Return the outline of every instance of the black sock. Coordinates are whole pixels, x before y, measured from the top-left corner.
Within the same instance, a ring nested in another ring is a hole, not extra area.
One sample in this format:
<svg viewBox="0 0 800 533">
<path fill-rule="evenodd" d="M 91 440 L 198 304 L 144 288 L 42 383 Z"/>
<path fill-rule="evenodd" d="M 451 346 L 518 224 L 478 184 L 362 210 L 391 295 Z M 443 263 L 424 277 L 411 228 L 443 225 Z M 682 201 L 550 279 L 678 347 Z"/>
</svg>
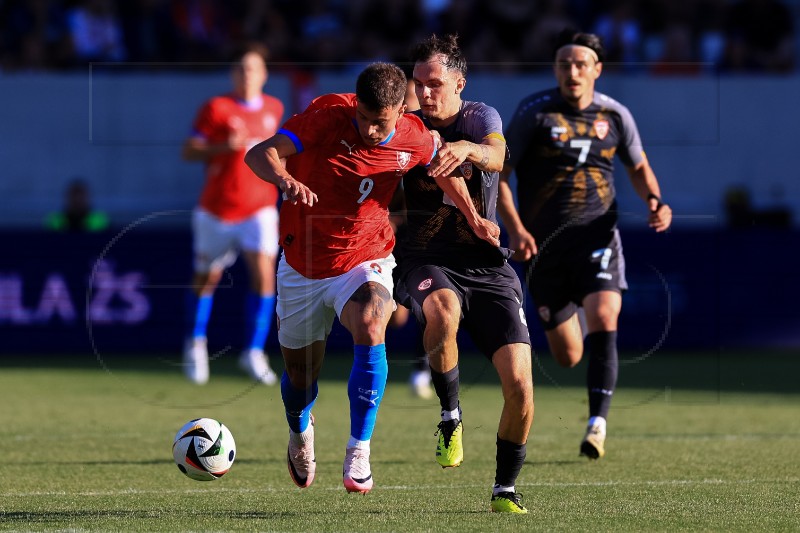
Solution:
<svg viewBox="0 0 800 533">
<path fill-rule="evenodd" d="M 439 399 L 442 409 L 446 411 L 452 411 L 458 408 L 459 404 L 459 368 L 457 366 L 443 374 L 431 369 L 432 382 L 436 393 Z"/>
<path fill-rule="evenodd" d="M 589 357 L 587 377 L 587 385 L 589 401 L 589 416 L 599 416 L 607 418 L 612 396 L 616 385 L 618 373 L 617 331 L 601 331 L 588 334 L 584 340 L 585 350 Z"/>
<path fill-rule="evenodd" d="M 497 450 L 496 455 L 496 467 L 495 486 L 509 487 L 514 486 L 523 465 L 526 455 L 526 444 L 517 444 L 501 439 L 498 435 L 496 443 Z"/>
</svg>

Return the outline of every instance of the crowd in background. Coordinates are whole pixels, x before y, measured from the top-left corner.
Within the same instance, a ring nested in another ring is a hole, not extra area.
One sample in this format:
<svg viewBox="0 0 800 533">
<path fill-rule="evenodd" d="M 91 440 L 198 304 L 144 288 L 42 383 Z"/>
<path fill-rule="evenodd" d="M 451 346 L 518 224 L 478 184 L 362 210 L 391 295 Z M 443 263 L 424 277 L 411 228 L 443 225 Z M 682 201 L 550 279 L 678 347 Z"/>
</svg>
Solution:
<svg viewBox="0 0 800 533">
<path fill-rule="evenodd" d="M 540 68 L 552 60 L 552 40 L 566 26 L 600 34 L 608 50 L 606 68 L 631 72 L 690 74 L 705 72 L 794 72 L 796 53 L 795 21 L 800 4 L 777 0 L 511 0 L 489 2 L 484 0 L 0 0 L 0 64 L 5 71 L 80 70 L 90 62 L 117 62 L 150 63 L 144 68 L 156 68 L 158 63 L 228 61 L 232 46 L 243 40 L 260 40 L 270 48 L 273 68 L 303 65 L 316 69 L 343 69 L 353 63 L 376 60 L 406 61 L 408 44 L 433 33 L 457 32 L 474 71 L 518 71 Z"/>
</svg>

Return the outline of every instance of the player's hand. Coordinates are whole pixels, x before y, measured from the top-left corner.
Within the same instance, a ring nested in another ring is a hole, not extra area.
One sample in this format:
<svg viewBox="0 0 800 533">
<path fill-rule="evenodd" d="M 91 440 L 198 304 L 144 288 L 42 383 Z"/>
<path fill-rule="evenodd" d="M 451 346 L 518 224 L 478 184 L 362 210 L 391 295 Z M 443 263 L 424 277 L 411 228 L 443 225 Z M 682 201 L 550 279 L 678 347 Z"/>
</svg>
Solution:
<svg viewBox="0 0 800 533">
<path fill-rule="evenodd" d="M 496 247 L 500 247 L 500 229 L 498 225 L 487 219 L 483 218 L 479 218 L 476 224 L 472 228 L 476 235 L 478 237 Z"/>
<path fill-rule="evenodd" d="M 520 262 L 529 260 L 529 259 L 538 253 L 538 248 L 534 238 L 526 229 L 521 229 L 518 233 L 509 232 L 509 248 L 515 251 L 514 252 L 512 259 Z"/>
<path fill-rule="evenodd" d="M 670 227 L 672 219 L 672 211 L 669 205 L 662 203 L 656 198 L 648 198 L 648 204 L 650 211 L 648 218 L 648 225 L 657 232 L 664 232 Z"/>
<path fill-rule="evenodd" d="M 469 154 L 469 147 L 452 143 L 443 143 L 434 159 L 431 163 L 428 169 L 428 173 L 429 177 L 447 176 L 454 172 L 467 158 Z"/>
<path fill-rule="evenodd" d="M 284 179 L 279 183 L 279 188 L 283 193 L 284 200 L 291 202 L 293 204 L 299 203 L 308 205 L 310 207 L 314 205 L 318 200 L 317 195 L 302 183 L 290 177 Z"/>
<path fill-rule="evenodd" d="M 248 131 L 244 128 L 234 128 L 228 137 L 228 147 L 230 151 L 235 152 L 249 149 L 256 143 L 252 143 L 251 139 L 248 138 Z"/>
</svg>

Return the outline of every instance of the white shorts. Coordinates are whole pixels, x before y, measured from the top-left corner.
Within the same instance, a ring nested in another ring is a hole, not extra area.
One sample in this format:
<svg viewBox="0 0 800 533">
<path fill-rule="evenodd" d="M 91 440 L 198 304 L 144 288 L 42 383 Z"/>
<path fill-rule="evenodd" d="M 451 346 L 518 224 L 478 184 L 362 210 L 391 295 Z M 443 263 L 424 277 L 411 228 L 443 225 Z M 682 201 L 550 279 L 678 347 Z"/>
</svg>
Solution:
<svg viewBox="0 0 800 533">
<path fill-rule="evenodd" d="M 258 251 L 274 257 L 278 253 L 278 211 L 273 205 L 261 209 L 248 218 L 238 222 L 225 222 L 207 211 L 199 207 L 194 210 L 192 222 L 193 231 L 194 269 L 198 272 L 208 272 L 212 270 L 222 270 L 232 265 L 236 260 L 239 250 L 248 251 Z"/>
<path fill-rule="evenodd" d="M 366 282 L 376 282 L 383 286 L 392 294 L 393 290 L 392 272 L 396 265 L 394 256 L 390 254 L 387 258 L 363 262 L 342 275 L 321 279 L 308 279 L 289 266 L 283 255 L 279 262 L 277 276 L 277 294 L 278 338 L 281 345 L 287 348 L 296 349 L 305 347 L 316 341 L 325 340 L 331 330 L 335 316 L 340 316 L 343 308 L 355 291 Z"/>
</svg>

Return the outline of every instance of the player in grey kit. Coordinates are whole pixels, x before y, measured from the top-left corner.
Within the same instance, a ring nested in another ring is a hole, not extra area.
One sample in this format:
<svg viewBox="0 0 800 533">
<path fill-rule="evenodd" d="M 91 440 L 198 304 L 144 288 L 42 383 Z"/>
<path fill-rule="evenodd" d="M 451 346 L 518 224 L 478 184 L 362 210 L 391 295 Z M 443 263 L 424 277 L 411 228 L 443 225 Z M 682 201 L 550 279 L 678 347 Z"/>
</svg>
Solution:
<svg viewBox="0 0 800 533">
<path fill-rule="evenodd" d="M 461 409 L 459 405 L 458 352 L 455 334 L 462 323 L 477 346 L 492 362 L 500 377 L 504 403 L 497 433 L 496 473 L 490 506 L 494 512 L 527 513 L 514 486 L 526 456 L 526 443 L 533 417 L 533 395 L 530 342 L 522 308 L 521 283 L 507 260 L 512 251 L 499 247 L 499 228 L 494 221 L 500 171 L 507 152 L 498 111 L 484 104 L 460 99 L 465 85 L 466 62 L 453 35 L 440 39 L 435 35 L 417 45 L 412 51 L 413 79 L 421 110 L 417 112 L 429 129 L 438 131 L 445 142 L 428 171 L 410 171 L 404 178 L 408 226 L 407 237 L 401 245 L 397 292 L 398 301 L 412 310 L 423 330 L 423 343 L 429 358 L 433 385 L 442 407 L 436 457 L 442 468 L 459 466 L 463 460 Z M 462 177 L 446 178 L 455 171 Z"/>
<path fill-rule="evenodd" d="M 617 323 L 621 307 L 621 293 L 627 288 L 624 259 L 618 230 L 613 167 L 615 153 L 625 165 L 635 190 L 649 208 L 648 223 L 657 232 L 666 231 L 673 217 L 670 207 L 662 202 L 659 184 L 646 158 L 634 119 L 626 107 L 593 88 L 602 71 L 604 50 L 598 36 L 565 30 L 559 38 L 555 58 L 555 73 L 559 87 L 528 96 L 519 104 L 506 133 L 511 156 L 502 173 L 498 209 L 518 258 L 526 260 L 526 279 L 552 352 L 559 365 L 574 367 L 586 351 L 589 360 L 587 382 L 589 401 L 589 422 L 579 451 L 593 460 L 605 454 L 606 421 L 618 374 Z M 516 168 L 519 215 L 514 208 L 508 178 Z M 580 306 L 585 310 L 587 334 L 584 340 L 577 311 Z"/>
</svg>

